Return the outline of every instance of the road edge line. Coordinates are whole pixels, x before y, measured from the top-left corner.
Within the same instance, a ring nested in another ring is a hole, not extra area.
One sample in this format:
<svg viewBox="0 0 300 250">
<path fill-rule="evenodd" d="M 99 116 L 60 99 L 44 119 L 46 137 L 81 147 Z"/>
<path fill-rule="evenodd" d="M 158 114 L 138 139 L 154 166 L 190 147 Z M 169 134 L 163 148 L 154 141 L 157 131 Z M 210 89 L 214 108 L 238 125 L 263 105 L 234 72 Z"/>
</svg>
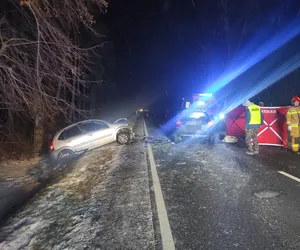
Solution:
<svg viewBox="0 0 300 250">
<path fill-rule="evenodd" d="M 162 245 L 163 249 L 170 250 L 175 250 L 175 246 L 170 226 L 166 208 L 160 184 L 156 166 L 152 149 L 151 144 L 147 143 L 148 154 L 151 172 L 154 191 L 158 217 L 160 228 L 161 237 L 162 241 Z M 149 136 L 145 120 L 143 120 L 144 130 L 145 136 L 147 137 Z"/>
<path fill-rule="evenodd" d="M 296 181 L 300 183 L 300 179 L 283 171 L 279 171 L 277 172 L 287 177 Z"/>
</svg>

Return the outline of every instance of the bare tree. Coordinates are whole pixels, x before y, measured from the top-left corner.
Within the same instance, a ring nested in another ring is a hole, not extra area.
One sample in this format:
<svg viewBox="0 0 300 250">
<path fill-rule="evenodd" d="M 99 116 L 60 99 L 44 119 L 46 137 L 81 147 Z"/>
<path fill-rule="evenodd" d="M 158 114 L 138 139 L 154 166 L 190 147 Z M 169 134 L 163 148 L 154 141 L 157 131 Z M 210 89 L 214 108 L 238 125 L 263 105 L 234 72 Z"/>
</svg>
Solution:
<svg viewBox="0 0 300 250">
<path fill-rule="evenodd" d="M 3 109 L 7 109 L 11 113 L 15 113 L 29 116 L 35 124 L 34 137 L 35 151 L 41 150 L 43 131 L 43 122 L 51 120 L 59 113 L 67 115 L 67 111 L 76 109 L 74 102 L 69 96 L 75 97 L 80 91 L 80 85 L 84 85 L 84 73 L 87 68 L 89 51 L 93 51 L 93 48 L 80 48 L 74 39 L 75 35 L 79 33 L 81 28 L 84 27 L 97 35 L 92 28 L 93 23 L 95 22 L 90 12 L 91 5 L 93 4 L 100 8 L 106 7 L 107 3 L 103 0 L 88 1 L 84 0 L 67 0 L 63 1 L 59 0 L 21 0 L 18 8 L 22 19 L 26 24 L 24 29 L 18 29 L 11 24 L 12 22 L 7 15 L 4 15 L 0 24 L 0 68 L 1 72 L 0 79 L 0 104 Z"/>
</svg>

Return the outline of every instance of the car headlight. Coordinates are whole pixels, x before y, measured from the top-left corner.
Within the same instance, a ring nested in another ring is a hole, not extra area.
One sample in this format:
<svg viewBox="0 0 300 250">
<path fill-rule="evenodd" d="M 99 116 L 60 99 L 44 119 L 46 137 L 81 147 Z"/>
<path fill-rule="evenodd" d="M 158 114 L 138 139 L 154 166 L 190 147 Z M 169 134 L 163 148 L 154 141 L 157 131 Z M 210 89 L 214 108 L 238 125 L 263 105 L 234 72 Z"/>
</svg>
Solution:
<svg viewBox="0 0 300 250">
<path fill-rule="evenodd" d="M 225 117 L 226 116 L 222 113 L 219 114 L 219 119 L 224 119 Z"/>
</svg>

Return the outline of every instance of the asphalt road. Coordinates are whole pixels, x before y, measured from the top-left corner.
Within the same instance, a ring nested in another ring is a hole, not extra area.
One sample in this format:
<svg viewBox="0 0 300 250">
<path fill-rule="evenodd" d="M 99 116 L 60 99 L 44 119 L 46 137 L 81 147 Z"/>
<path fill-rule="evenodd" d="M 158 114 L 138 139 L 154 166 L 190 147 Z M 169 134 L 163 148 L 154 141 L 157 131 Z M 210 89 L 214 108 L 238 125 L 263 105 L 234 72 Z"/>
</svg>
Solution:
<svg viewBox="0 0 300 250">
<path fill-rule="evenodd" d="M 249 156 L 245 154 L 246 150 L 242 144 L 236 145 L 217 144 L 213 146 L 203 145 L 196 141 L 191 141 L 175 145 L 167 141 L 166 136 L 152 122 L 146 122 L 151 141 L 152 148 L 170 227 L 176 249 L 300 249 L 300 183 L 277 172 L 282 171 L 300 178 L 298 170 L 300 166 L 298 156 L 277 148 L 261 148 L 260 156 Z M 161 239 L 160 230 L 156 229 L 156 238 Z M 159 219 L 156 215 L 154 224 L 159 225 Z M 152 195 L 153 204 L 155 203 L 154 193 Z"/>
</svg>

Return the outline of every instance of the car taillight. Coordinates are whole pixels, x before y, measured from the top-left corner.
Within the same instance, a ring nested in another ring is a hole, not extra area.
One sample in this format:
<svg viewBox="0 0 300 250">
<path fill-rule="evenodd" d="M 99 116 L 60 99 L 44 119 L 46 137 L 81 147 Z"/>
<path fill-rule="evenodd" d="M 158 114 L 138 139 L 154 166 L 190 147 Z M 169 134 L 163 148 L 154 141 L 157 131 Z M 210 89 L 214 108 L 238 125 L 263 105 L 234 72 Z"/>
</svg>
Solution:
<svg viewBox="0 0 300 250">
<path fill-rule="evenodd" d="M 176 123 L 176 127 L 180 127 L 182 124 L 182 123 L 179 119 Z"/>
<path fill-rule="evenodd" d="M 55 151 L 54 146 L 54 144 L 52 140 L 50 143 L 50 152 L 51 152 Z"/>
</svg>

